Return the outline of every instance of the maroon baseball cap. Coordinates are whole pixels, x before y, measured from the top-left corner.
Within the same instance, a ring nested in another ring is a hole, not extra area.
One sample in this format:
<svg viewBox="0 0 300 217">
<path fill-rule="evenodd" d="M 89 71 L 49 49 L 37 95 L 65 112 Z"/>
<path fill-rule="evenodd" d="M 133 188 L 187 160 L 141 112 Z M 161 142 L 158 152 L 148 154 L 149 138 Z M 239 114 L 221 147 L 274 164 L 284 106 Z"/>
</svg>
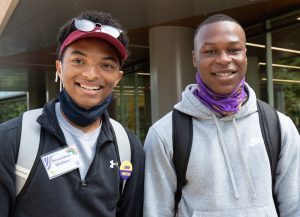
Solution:
<svg viewBox="0 0 300 217">
<path fill-rule="evenodd" d="M 76 30 L 69 34 L 66 39 L 65 39 L 61 45 L 59 53 L 59 56 L 62 52 L 62 51 L 72 43 L 80 39 L 85 38 L 98 38 L 104 40 L 110 44 L 115 48 L 118 53 L 121 60 L 123 62 L 125 61 L 127 57 L 127 53 L 126 49 L 122 43 L 116 38 L 107 33 L 101 32 L 101 28 L 97 27 L 92 31 L 87 32 L 78 30 Z"/>
</svg>

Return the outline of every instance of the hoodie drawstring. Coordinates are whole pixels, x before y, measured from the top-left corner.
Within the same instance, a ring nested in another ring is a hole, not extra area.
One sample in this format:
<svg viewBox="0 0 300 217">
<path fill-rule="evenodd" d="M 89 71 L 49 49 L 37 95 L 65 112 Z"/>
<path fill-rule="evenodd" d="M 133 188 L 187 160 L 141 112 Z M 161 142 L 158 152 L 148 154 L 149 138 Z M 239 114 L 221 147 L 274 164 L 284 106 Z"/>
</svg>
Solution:
<svg viewBox="0 0 300 217">
<path fill-rule="evenodd" d="M 225 144 L 224 138 L 218 121 L 215 115 L 213 113 L 213 118 L 216 124 L 218 135 L 219 133 L 219 137 L 222 149 L 225 159 L 227 167 L 230 177 L 230 178 L 234 192 L 235 198 L 238 199 L 240 197 L 239 194 L 235 178 L 234 179 L 233 171 L 229 157 Z"/>
<path fill-rule="evenodd" d="M 233 120 L 235 136 L 236 136 L 238 142 L 238 146 L 240 151 L 240 156 L 242 160 L 242 166 L 243 170 L 246 175 L 248 183 L 248 185 L 252 194 L 252 197 L 255 198 L 256 198 L 256 193 L 254 185 L 251 177 L 249 168 L 247 162 L 245 158 L 245 155 L 243 146 L 240 141 L 240 139 L 238 135 L 237 125 L 236 124 L 235 118 L 234 116 Z"/>
<path fill-rule="evenodd" d="M 239 194 L 235 178 L 233 172 L 233 168 L 232 168 L 230 160 L 225 143 L 224 137 L 218 120 L 216 116 L 213 113 L 213 118 L 216 125 L 222 149 L 225 159 L 230 178 L 234 192 L 235 198 L 237 199 L 240 197 Z M 254 185 L 251 177 L 249 168 L 246 160 L 244 151 L 243 146 L 240 140 L 236 123 L 235 118 L 236 117 L 233 117 L 233 121 L 235 136 L 237 140 L 238 144 L 238 148 L 240 155 L 241 160 L 242 158 L 242 168 L 246 177 L 248 184 L 250 190 L 253 198 L 256 198 L 256 193 Z"/>
</svg>

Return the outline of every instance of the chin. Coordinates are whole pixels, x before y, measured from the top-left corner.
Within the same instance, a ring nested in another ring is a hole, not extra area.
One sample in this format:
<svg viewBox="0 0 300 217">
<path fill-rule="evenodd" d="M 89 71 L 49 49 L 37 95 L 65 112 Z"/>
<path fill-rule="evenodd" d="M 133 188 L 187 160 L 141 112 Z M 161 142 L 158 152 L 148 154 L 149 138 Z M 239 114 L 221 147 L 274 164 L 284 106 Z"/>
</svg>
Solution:
<svg viewBox="0 0 300 217">
<path fill-rule="evenodd" d="M 80 102 L 82 103 L 77 103 L 79 106 L 83 108 L 88 110 L 89 109 L 90 109 L 95 106 L 99 104 L 88 102 Z"/>
<path fill-rule="evenodd" d="M 216 94 L 221 95 L 226 95 L 224 96 L 229 95 L 236 89 L 233 88 L 221 88 L 223 89 L 213 90 Z"/>
</svg>

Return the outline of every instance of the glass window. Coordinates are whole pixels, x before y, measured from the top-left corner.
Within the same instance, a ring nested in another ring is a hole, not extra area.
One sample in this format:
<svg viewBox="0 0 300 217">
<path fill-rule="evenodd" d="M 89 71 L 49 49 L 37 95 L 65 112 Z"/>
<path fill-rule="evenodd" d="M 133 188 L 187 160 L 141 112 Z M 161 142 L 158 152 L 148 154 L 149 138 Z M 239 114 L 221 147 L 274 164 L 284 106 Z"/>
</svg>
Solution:
<svg viewBox="0 0 300 217">
<path fill-rule="evenodd" d="M 22 113 L 27 110 L 27 98 L 26 93 L 18 93 L 20 92 L 12 93 L 13 92 L 7 93 L 3 93 L 3 91 L 0 95 L 2 95 L 0 99 L 0 123 L 2 123 L 18 116 Z M 5 98 L 4 96 L 5 94 Z"/>
<path fill-rule="evenodd" d="M 17 69 L 2 69 L 1 67 L 0 72 L 0 123 L 1 123 L 18 116 L 22 113 L 27 110 L 27 86 L 28 80 L 26 71 Z"/>
<path fill-rule="evenodd" d="M 270 21 L 271 25 L 272 55 L 273 84 L 274 90 L 274 105 L 276 109 L 289 116 L 294 122 L 299 131 L 300 129 L 300 50 L 300 25 L 299 14 L 294 14 L 292 13 L 287 16 L 281 16 Z M 257 60 L 259 82 L 260 88 L 258 97 L 267 102 L 268 102 L 267 83 L 266 52 L 265 46 L 266 44 L 266 30 L 263 35 L 259 29 L 260 25 L 257 24 L 252 28 L 246 28 L 247 36 L 250 35 L 247 41 L 247 53 L 248 57 L 255 57 Z"/>
<path fill-rule="evenodd" d="M 300 20 L 299 25 L 288 28 L 278 31 L 272 33 L 272 37 L 273 45 L 271 45 L 277 49 L 273 49 L 273 54 L 274 96 L 275 107 L 280 111 L 291 117 L 294 122 L 300 131 L 300 125 L 299 121 L 300 113 L 300 40 L 299 42 L 300 34 Z"/>
<path fill-rule="evenodd" d="M 150 83 L 149 63 L 145 65 L 141 64 L 141 65 L 136 64 L 132 66 L 125 69 L 125 74 L 123 78 L 119 84 L 115 87 L 114 92 L 114 100 L 112 104 L 109 109 L 110 114 L 113 118 L 117 120 L 127 127 L 139 137 L 143 142 L 151 124 L 151 104 Z"/>
</svg>

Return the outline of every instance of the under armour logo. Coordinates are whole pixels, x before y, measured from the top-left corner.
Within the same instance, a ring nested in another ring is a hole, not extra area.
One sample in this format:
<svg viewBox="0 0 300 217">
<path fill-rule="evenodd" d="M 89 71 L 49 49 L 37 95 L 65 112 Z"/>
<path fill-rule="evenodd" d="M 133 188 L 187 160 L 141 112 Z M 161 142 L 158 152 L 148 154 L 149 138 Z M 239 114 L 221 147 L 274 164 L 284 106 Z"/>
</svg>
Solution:
<svg viewBox="0 0 300 217">
<path fill-rule="evenodd" d="M 112 160 L 110 162 L 110 168 L 114 168 L 114 166 L 118 166 L 118 162 L 113 163 L 115 162 Z"/>
</svg>

